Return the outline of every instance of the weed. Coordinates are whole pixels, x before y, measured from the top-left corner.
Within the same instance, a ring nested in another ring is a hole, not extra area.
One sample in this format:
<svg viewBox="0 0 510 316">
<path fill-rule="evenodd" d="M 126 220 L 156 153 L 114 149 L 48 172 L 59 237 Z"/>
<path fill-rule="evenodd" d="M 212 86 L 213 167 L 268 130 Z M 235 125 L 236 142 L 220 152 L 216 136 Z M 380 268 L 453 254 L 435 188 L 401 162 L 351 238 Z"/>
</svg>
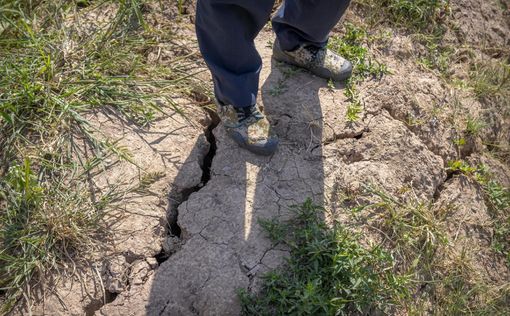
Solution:
<svg viewBox="0 0 510 316">
<path fill-rule="evenodd" d="M 361 236 L 349 231 L 337 222 L 333 222 L 326 226 L 322 221 L 323 217 L 330 218 L 324 209 L 313 205 L 309 200 L 299 207 L 293 208 L 294 216 L 289 222 L 281 222 L 276 219 L 259 221 L 274 244 L 284 244 L 291 252 L 285 266 L 266 275 L 261 293 L 256 295 L 241 291 L 241 297 L 244 315 L 328 315 L 385 313 L 419 315 L 458 315 L 463 314 L 492 315 L 508 314 L 509 284 L 493 285 L 477 274 L 467 248 L 454 249 L 447 238 L 446 222 L 448 207 L 437 208 L 432 203 L 411 198 L 398 198 L 372 185 L 365 185 L 363 191 L 354 195 L 346 195 L 352 216 L 358 220 L 356 226 L 362 225 L 380 235 L 381 241 L 377 246 L 363 247 Z M 474 168 L 462 161 L 450 163 L 450 169 L 467 174 L 483 184 L 488 196 L 498 208 L 507 208 L 509 199 L 503 188 L 494 184 L 483 167 Z M 408 187 L 401 194 L 413 193 Z"/>
<path fill-rule="evenodd" d="M 418 63 L 427 68 L 432 70 L 437 69 L 439 73 L 448 78 L 450 74 L 449 72 L 453 57 L 454 51 L 452 47 L 439 44 L 439 40 L 434 38 L 430 39 L 422 40 L 427 49 L 426 53 L 418 59 Z"/>
<path fill-rule="evenodd" d="M 462 160 L 448 162 L 449 170 L 453 172 L 459 172 L 475 180 L 482 188 L 486 202 L 493 220 L 494 232 L 492 239 L 492 247 L 496 252 L 506 256 L 508 266 L 510 267 L 510 242 L 507 237 L 510 231 L 510 189 L 505 187 L 495 180 L 493 175 L 485 165 L 472 166 Z"/>
<path fill-rule="evenodd" d="M 393 259 L 379 247 L 364 248 L 359 242 L 359 236 L 354 234 L 337 222 L 329 229 L 321 220 L 321 213 L 325 211 L 308 200 L 304 204 L 293 208 L 295 218 L 285 223 L 274 220 L 260 222 L 275 243 L 284 243 L 290 250 L 290 256 L 285 267 L 277 271 L 267 274 L 264 278 L 264 287 L 260 295 L 251 295 L 243 291 L 241 295 L 244 315 L 341 315 L 357 312 L 362 313 L 372 309 L 388 311 L 408 294 L 405 289 L 405 278 L 394 275 L 392 271 Z"/>
<path fill-rule="evenodd" d="M 482 120 L 469 116 L 467 119 L 466 124 L 466 133 L 471 136 L 475 136 L 479 135 L 480 131 L 487 126 L 486 125 Z"/>
<path fill-rule="evenodd" d="M 335 85 L 333 80 L 329 79 L 327 85 L 329 91 L 333 91 L 335 89 Z"/>
<path fill-rule="evenodd" d="M 364 8 L 370 25 L 375 26 L 381 23 L 387 23 L 407 33 L 413 34 L 413 39 L 422 44 L 427 48 L 426 52 L 418 58 L 418 62 L 426 68 L 431 69 L 437 69 L 442 75 L 449 76 L 449 67 L 453 59 L 454 49 L 452 46 L 444 45 L 442 40 L 446 31 L 446 27 L 450 13 L 449 0 L 385 0 L 381 1 L 371 0 L 357 0 L 356 3 L 363 8 Z"/>
<path fill-rule="evenodd" d="M 287 85 L 286 85 L 284 80 L 279 80 L 276 85 L 272 86 L 269 92 L 271 96 L 275 97 L 280 95 L 286 91 L 287 89 Z"/>
<path fill-rule="evenodd" d="M 347 109 L 346 118 L 348 122 L 354 122 L 358 121 L 360 117 L 359 116 L 362 111 L 362 106 L 358 103 L 360 102 L 352 102 L 348 105 Z"/>
<path fill-rule="evenodd" d="M 185 0 L 177 0 L 177 4 L 178 12 L 179 14 L 183 14 L 185 13 L 184 8 L 184 4 Z"/>
<path fill-rule="evenodd" d="M 6 291 L 6 301 L 0 310 L 0 314 L 7 312 L 12 306 L 23 290 L 27 298 L 32 294 L 27 290 L 27 285 L 37 276 L 42 274 L 50 269 L 56 268 L 59 261 L 72 255 L 73 249 L 85 249 L 90 246 L 92 233 L 95 233 L 103 214 L 104 207 L 103 198 L 98 198 L 97 202 L 93 203 L 88 190 L 84 187 L 68 186 L 63 177 L 49 181 L 41 181 L 40 176 L 33 169 L 28 159 L 22 165 L 12 165 L 0 185 L 0 200 L 3 208 L 0 214 L 0 242 L 2 246 L 0 250 L 0 288 Z"/>
<path fill-rule="evenodd" d="M 276 84 L 272 87 L 271 88 L 269 92 L 271 96 L 278 96 L 287 91 L 287 86 L 286 81 L 300 71 L 300 69 L 295 67 L 289 67 L 283 66 L 282 68 L 283 63 L 279 63 L 278 62 L 277 67 L 280 71 L 283 77 L 279 79 Z"/>
<path fill-rule="evenodd" d="M 432 34 L 436 34 L 442 31 L 442 23 L 449 12 L 449 1 L 445 0 L 384 0 L 380 1 L 374 0 L 356 0 L 357 4 L 367 8 L 373 25 L 381 21 L 388 22 L 395 26 L 416 32 Z"/>
<path fill-rule="evenodd" d="M 471 166 L 463 160 L 456 160 L 452 161 L 447 162 L 447 171 L 456 172 L 460 172 L 467 175 L 473 175 L 477 170 L 477 168 Z"/>
<path fill-rule="evenodd" d="M 432 209 L 430 203 L 415 201 L 402 202 L 398 200 L 382 190 L 368 184 L 365 188 L 365 193 L 377 198 L 377 201 L 366 207 L 365 210 L 373 209 L 379 215 L 369 223 L 384 233 L 385 242 L 390 244 L 392 254 L 397 260 L 400 269 L 404 272 L 415 270 L 429 270 L 430 266 L 426 263 L 431 261 L 438 247 L 446 245 L 448 241 L 443 231 L 444 219 L 445 213 L 435 213 Z"/>
<path fill-rule="evenodd" d="M 346 34 L 341 38 L 333 36 L 329 39 L 328 47 L 350 61 L 353 65 L 353 72 L 352 76 L 347 82 L 344 94 L 350 103 L 347 109 L 346 119 L 350 122 L 358 121 L 362 108 L 360 98 L 356 88 L 357 85 L 366 78 L 373 78 L 378 79 L 389 72 L 386 66 L 376 61 L 368 55 L 368 50 L 365 46 L 369 39 L 368 33 L 364 30 L 351 24 L 346 24 Z"/>
<path fill-rule="evenodd" d="M 408 288 L 413 298 L 403 303 L 406 313 L 420 315 L 427 314 L 442 315 L 478 314 L 482 315 L 501 314 L 508 312 L 508 308 L 505 302 L 509 298 L 510 292 L 507 284 L 496 288 L 480 277 L 476 272 L 466 249 L 457 250 L 452 248 L 447 238 L 447 233 L 445 224 L 448 213 L 448 208 L 435 208 L 431 203 L 417 201 L 412 198 L 404 200 L 399 199 L 371 185 L 366 185 L 363 193 L 358 199 L 372 201 L 352 214 L 357 218 L 363 218 L 364 214 L 370 214 L 363 219 L 374 231 L 379 233 L 384 240 L 382 245 L 395 259 L 395 273 L 413 276 L 407 285 L 414 285 Z M 469 173 L 474 177 L 479 170 L 467 167 L 465 163 L 454 163 L 451 168 Z"/>
<path fill-rule="evenodd" d="M 510 115 L 510 66 L 507 62 L 491 61 L 481 61 L 473 64 L 470 71 L 469 84 L 480 100 L 494 103 L 501 111 L 503 115 L 508 116 Z"/>
<path fill-rule="evenodd" d="M 385 65 L 378 62 L 369 56 L 368 49 L 365 47 L 370 40 L 368 33 L 363 29 L 356 26 L 348 23 L 345 25 L 346 31 L 345 35 L 341 38 L 334 36 L 329 39 L 328 47 L 350 61 L 353 65 L 353 75 L 350 81 L 357 82 L 370 77 L 375 78 L 379 78 L 388 73 L 388 69 Z"/>
<path fill-rule="evenodd" d="M 438 265 L 434 276 L 436 281 L 430 283 L 430 291 L 434 297 L 434 307 L 432 311 L 432 315 L 500 315 L 507 314 L 509 310 L 505 302 L 510 296 L 510 292 L 508 286 L 504 286 L 492 287 L 477 276 L 472 264 L 466 253 L 465 248 L 458 255 L 454 256 L 448 264 L 442 263 Z"/>
</svg>

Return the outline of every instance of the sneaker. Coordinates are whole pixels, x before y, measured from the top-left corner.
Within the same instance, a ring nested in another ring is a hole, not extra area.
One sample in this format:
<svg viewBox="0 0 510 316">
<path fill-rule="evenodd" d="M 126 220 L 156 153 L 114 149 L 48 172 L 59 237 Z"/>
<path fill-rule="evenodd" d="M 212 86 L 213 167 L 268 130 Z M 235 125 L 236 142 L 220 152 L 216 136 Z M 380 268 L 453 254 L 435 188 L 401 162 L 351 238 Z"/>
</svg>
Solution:
<svg viewBox="0 0 510 316">
<path fill-rule="evenodd" d="M 342 81 L 348 79 L 352 73 L 352 64 L 341 56 L 324 47 L 318 47 L 310 45 L 303 45 L 292 51 L 285 51 L 281 49 L 277 39 L 273 46 L 273 58 L 278 61 L 284 62 L 290 64 L 306 69 L 316 75 L 323 78 L 338 81 Z"/>
<path fill-rule="evenodd" d="M 266 118 L 258 109 L 256 105 L 243 108 L 236 108 L 231 105 L 224 105 L 217 102 L 217 111 L 228 134 L 239 146 L 259 155 L 271 155 L 276 151 L 279 141 L 277 137 L 272 131 L 269 121 Z"/>
</svg>

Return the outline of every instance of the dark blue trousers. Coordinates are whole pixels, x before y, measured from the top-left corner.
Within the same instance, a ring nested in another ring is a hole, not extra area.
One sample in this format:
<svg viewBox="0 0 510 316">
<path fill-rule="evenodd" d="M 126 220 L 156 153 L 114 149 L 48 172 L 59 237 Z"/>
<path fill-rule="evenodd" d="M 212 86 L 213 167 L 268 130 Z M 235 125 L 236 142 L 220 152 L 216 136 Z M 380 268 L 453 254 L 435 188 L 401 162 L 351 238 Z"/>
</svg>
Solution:
<svg viewBox="0 0 510 316">
<path fill-rule="evenodd" d="M 259 78 L 262 62 L 254 44 L 254 39 L 268 20 L 275 0 L 198 0 L 196 16 L 196 31 L 201 52 L 212 74 L 217 99 L 226 104 L 231 104 L 237 107 L 244 107 L 255 104 L 259 85 Z M 279 9 L 272 20 L 272 25 L 282 48 L 286 50 L 292 50 L 303 44 L 322 46 L 326 44 L 330 30 L 335 26 L 349 5 L 350 0 L 286 0 Z"/>
</svg>

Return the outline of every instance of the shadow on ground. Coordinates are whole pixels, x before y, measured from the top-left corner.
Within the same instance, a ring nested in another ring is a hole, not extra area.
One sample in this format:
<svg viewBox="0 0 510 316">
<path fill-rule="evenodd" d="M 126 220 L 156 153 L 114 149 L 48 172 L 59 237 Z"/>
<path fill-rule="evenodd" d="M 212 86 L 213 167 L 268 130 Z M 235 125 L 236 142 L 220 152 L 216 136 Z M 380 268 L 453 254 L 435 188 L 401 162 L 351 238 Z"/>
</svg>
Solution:
<svg viewBox="0 0 510 316">
<path fill-rule="evenodd" d="M 272 61 L 269 74 L 262 73 L 262 78 L 267 77 L 261 90 L 260 100 L 268 117 L 282 141 L 277 153 L 271 157 L 259 157 L 237 147 L 225 134 L 221 126 L 214 130 L 216 151 L 210 171 L 210 178 L 204 186 L 192 188 L 189 197 L 185 194 L 177 197 L 181 199 L 189 198 L 179 205 L 177 224 L 172 225 L 174 234 L 179 234 L 182 240 L 181 248 L 161 264 L 155 275 L 146 311 L 147 315 L 239 315 L 240 309 L 237 291 L 242 288 L 252 291 L 259 289 L 262 274 L 282 263 L 287 250 L 271 245 L 258 223 L 258 218 L 289 217 L 288 206 L 303 203 L 309 197 L 316 203 L 323 204 L 324 171 L 322 157 L 322 113 L 318 90 L 326 86 L 326 81 Z M 170 200 L 175 201 L 175 190 Z"/>
</svg>

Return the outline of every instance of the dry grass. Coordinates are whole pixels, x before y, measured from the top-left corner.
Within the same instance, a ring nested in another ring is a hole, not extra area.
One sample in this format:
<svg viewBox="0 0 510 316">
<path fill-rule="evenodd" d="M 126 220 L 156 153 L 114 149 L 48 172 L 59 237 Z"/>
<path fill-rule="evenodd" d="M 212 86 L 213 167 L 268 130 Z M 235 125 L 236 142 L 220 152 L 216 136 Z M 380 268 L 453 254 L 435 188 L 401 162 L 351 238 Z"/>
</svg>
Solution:
<svg viewBox="0 0 510 316">
<path fill-rule="evenodd" d="M 131 160 L 129 152 L 104 136 L 85 119 L 87 112 L 110 108 L 142 128 L 150 125 L 152 120 L 169 112 L 183 113 L 172 99 L 205 90 L 203 83 L 194 78 L 196 65 L 192 49 L 186 53 L 179 47 L 181 56 L 164 65 L 149 63 L 147 57 L 163 41 L 171 42 L 175 34 L 167 29 L 153 29 L 144 19 L 146 7 L 142 0 L 104 1 L 38 1 L 17 0 L 0 2 L 0 128 L 0 175 L 0 289 L 3 300 L 0 314 L 7 312 L 19 299 L 30 300 L 30 285 L 50 270 L 59 269 L 60 263 L 73 259 L 76 248 L 85 251 L 94 242 L 105 212 L 122 196 L 114 187 L 100 193 L 88 187 L 86 179 L 88 172 L 100 171 L 107 158 Z"/>
</svg>

